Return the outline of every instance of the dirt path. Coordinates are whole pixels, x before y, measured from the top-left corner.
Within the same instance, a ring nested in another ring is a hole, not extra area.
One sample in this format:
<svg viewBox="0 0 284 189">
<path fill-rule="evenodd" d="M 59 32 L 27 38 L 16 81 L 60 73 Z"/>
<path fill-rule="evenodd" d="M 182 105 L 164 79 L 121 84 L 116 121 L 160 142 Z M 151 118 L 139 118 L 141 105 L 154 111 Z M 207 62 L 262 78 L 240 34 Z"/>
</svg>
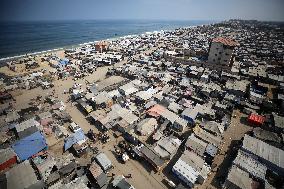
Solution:
<svg viewBox="0 0 284 189">
<path fill-rule="evenodd" d="M 217 165 L 217 166 L 208 177 L 204 183 L 200 186 L 199 186 L 195 188 L 205 189 L 222 188 L 219 184 L 219 179 L 225 179 L 229 168 L 237 152 L 234 147 L 238 145 L 238 143 L 247 132 L 253 129 L 253 128 L 241 122 L 240 120 L 243 120 L 246 116 L 238 110 L 234 110 L 232 115 L 236 115 L 237 116 L 232 116 L 231 123 L 228 129 L 225 131 L 224 136 L 223 142 L 220 147 L 220 151 L 216 157 L 214 159 L 213 164 Z"/>
</svg>

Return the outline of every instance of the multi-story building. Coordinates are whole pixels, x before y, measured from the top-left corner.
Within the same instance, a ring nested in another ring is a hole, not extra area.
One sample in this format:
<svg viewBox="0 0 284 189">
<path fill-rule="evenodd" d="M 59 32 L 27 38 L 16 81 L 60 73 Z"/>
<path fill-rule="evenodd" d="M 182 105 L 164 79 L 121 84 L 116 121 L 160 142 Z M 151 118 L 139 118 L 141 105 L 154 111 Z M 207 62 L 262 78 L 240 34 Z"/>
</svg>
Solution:
<svg viewBox="0 0 284 189">
<path fill-rule="evenodd" d="M 217 64 L 221 66 L 229 66 L 232 64 L 233 54 L 234 48 L 239 44 L 231 39 L 227 38 L 217 37 L 219 38 L 214 38 L 211 43 L 209 55 L 208 60 L 208 62 L 213 64 Z"/>
</svg>

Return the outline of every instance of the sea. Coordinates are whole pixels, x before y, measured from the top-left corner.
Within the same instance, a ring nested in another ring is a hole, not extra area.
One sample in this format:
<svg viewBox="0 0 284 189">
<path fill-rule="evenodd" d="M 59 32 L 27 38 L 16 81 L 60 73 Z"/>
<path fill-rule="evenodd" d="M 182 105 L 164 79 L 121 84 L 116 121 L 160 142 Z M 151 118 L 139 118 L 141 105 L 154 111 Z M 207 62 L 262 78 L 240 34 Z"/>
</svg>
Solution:
<svg viewBox="0 0 284 189">
<path fill-rule="evenodd" d="M 29 53 L 38 52 L 60 48 L 65 48 L 84 43 L 120 37 L 128 35 L 135 35 L 153 31 L 168 30 L 172 30 L 177 28 L 208 24 L 215 22 L 213 21 L 196 21 L 198 20 L 190 21 L 171 21 L 149 20 L 78 20 L 74 21 L 24 21 L 18 22 L 14 21 L 10 22 L 0 22 L 0 59 L 3 58 L 12 57 L 22 55 Z"/>
</svg>

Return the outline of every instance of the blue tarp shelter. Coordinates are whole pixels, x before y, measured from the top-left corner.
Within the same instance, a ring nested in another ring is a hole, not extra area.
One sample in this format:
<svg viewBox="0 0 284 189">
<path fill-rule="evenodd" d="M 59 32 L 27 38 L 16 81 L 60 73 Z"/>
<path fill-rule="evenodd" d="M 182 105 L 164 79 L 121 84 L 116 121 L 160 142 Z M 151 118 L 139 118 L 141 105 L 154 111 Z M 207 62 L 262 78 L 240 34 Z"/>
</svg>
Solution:
<svg viewBox="0 0 284 189">
<path fill-rule="evenodd" d="M 67 59 L 63 59 L 59 61 L 59 65 L 64 66 L 68 64 L 69 64 L 69 60 Z"/>
<path fill-rule="evenodd" d="M 67 138 L 65 139 L 64 148 L 65 151 L 72 147 L 72 145 L 73 145 L 78 142 L 81 141 L 85 140 L 86 138 L 86 137 L 82 129 L 80 129 L 80 130 L 76 132 Z"/>
<path fill-rule="evenodd" d="M 12 147 L 15 152 L 20 159 L 22 161 L 23 161 L 29 158 L 47 147 L 46 141 L 43 135 L 38 131 L 16 142 L 12 145 Z"/>
</svg>

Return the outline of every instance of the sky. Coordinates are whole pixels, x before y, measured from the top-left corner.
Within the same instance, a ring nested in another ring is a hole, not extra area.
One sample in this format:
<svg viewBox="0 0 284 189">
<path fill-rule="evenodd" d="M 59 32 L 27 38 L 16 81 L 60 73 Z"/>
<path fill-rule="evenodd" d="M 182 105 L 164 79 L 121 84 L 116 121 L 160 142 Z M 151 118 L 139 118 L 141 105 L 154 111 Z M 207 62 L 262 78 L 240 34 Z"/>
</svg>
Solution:
<svg viewBox="0 0 284 189">
<path fill-rule="evenodd" d="M 217 20 L 240 19 L 252 19 L 272 21 L 284 21 L 284 0 L 0 0 L 0 21 L 8 21 L 55 20 L 88 20 L 111 19 L 117 19 L 170 20 Z"/>
</svg>

